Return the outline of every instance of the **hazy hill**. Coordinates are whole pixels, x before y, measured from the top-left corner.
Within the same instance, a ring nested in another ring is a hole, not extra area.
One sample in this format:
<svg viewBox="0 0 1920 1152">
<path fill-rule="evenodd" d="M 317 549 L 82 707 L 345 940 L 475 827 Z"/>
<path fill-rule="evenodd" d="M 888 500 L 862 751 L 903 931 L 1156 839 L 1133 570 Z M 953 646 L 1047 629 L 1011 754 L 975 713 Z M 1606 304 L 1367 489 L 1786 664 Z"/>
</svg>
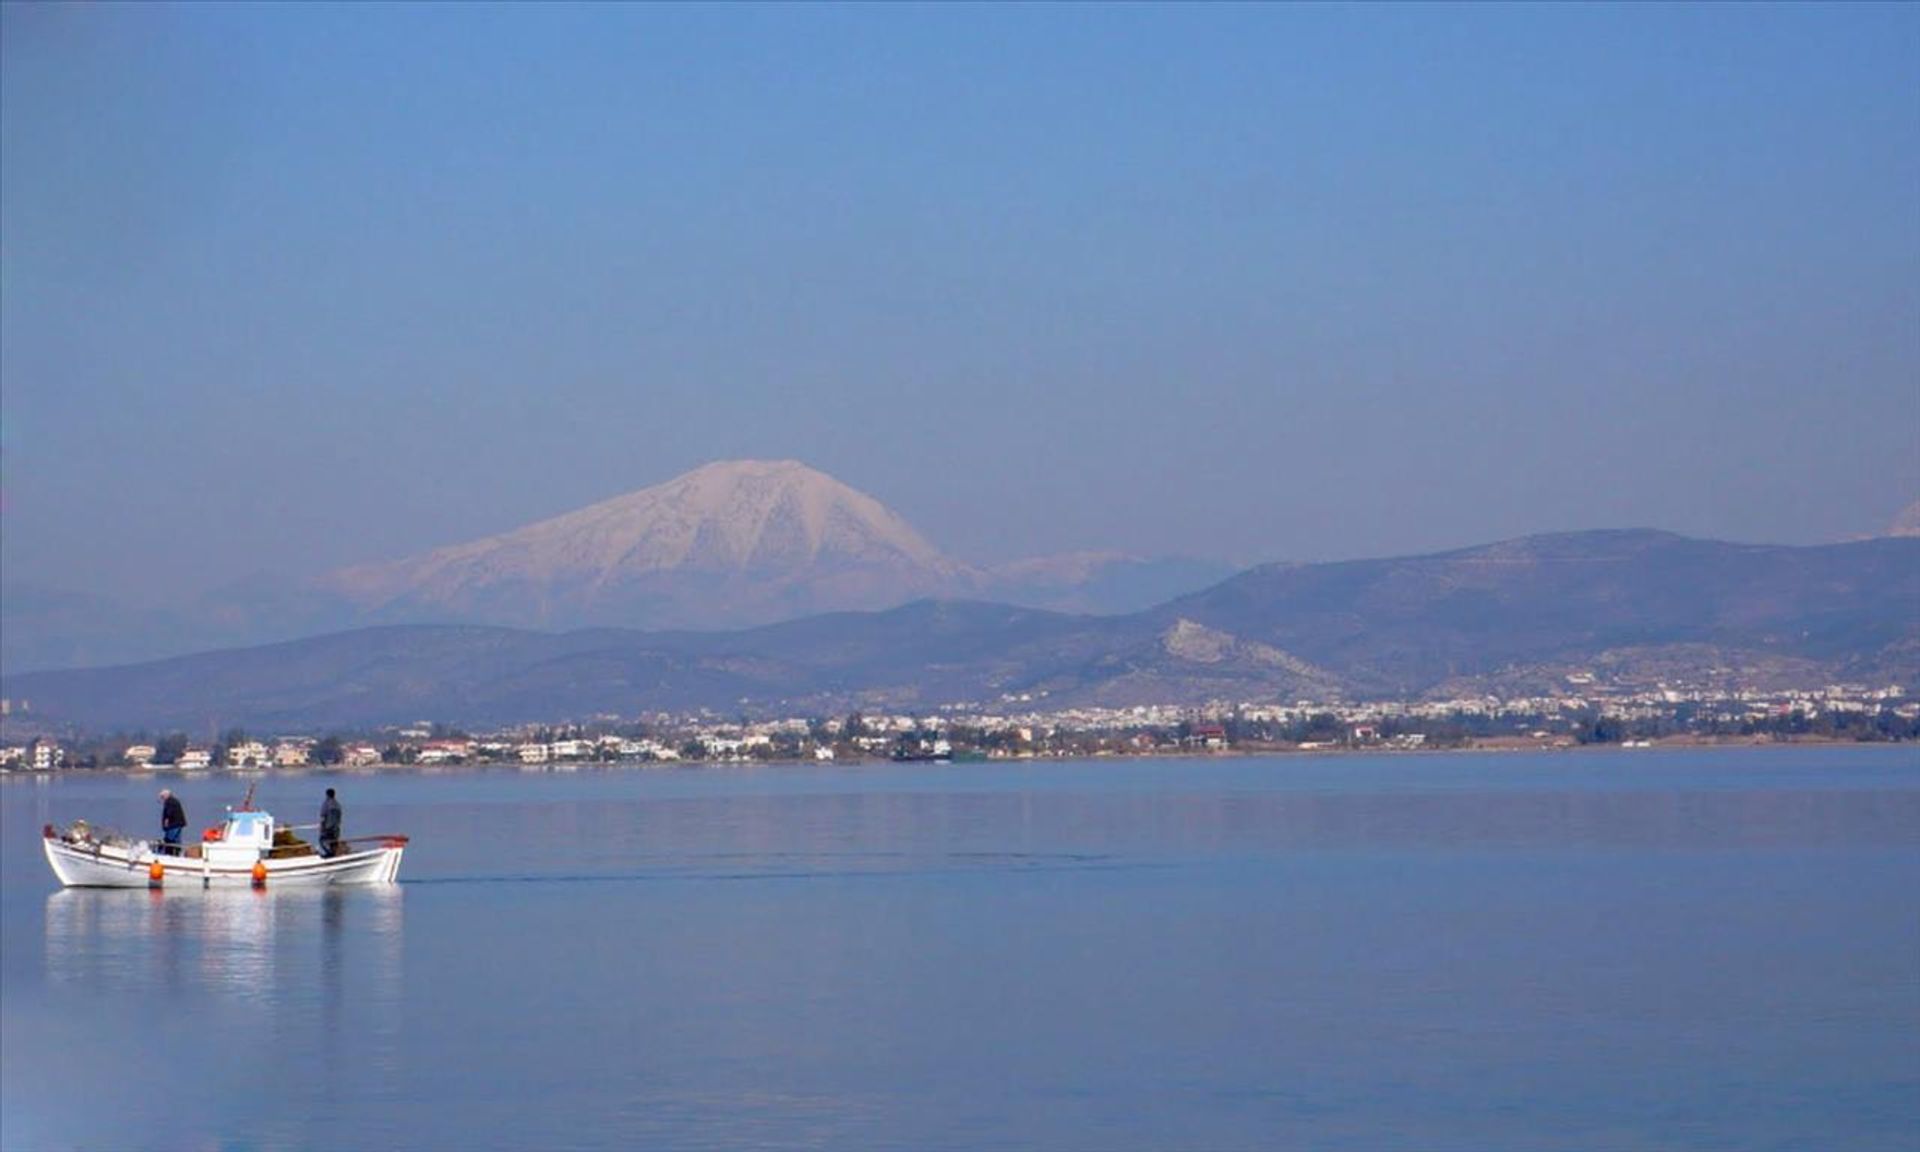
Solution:
<svg viewBox="0 0 1920 1152">
<path fill-rule="evenodd" d="M 429 719 L 471 724 L 704 707 L 731 713 L 820 713 L 858 706 L 918 709 L 955 701 L 1007 706 L 1392 696 L 1494 689 L 1508 692 L 1564 689 L 1566 673 L 1587 670 L 1620 682 L 1709 678 L 1731 686 L 1863 680 L 1920 686 L 1920 538 L 1890 538 L 1811 548 L 1738 545 L 1639 531 L 1547 535 L 1424 557 L 1257 568 L 1194 595 L 1122 617 L 1079 616 L 979 602 L 919 602 L 886 612 L 829 614 L 740 632 L 641 632 L 608 628 L 557 634 L 498 628 L 400 626 L 115 668 L 9 676 L 7 695 L 32 701 L 36 714 L 100 726 L 309 728 Z"/>
<path fill-rule="evenodd" d="M 1909 537 L 1920 536 L 1920 501 L 1915 501 L 1898 513 L 1888 525 L 1885 534 L 1890 536 Z"/>
<path fill-rule="evenodd" d="M 5 616 L 0 622 L 0 669 L 77 666 L 119 660 L 148 658 L 165 653 L 170 648 L 165 621 L 155 621 L 103 598 L 39 585 L 22 580 L 7 580 L 0 601 Z M 114 643 L 113 638 L 130 634 L 154 637 L 152 644 Z"/>
<path fill-rule="evenodd" d="M 1685 664 L 1745 666 L 1751 675 L 1778 661 L 1807 661 L 1836 676 L 1913 676 L 1915 669 L 1900 647 L 1920 636 L 1920 539 L 1883 539 L 1816 547 L 1730 544 L 1644 530 L 1589 532 L 1538 536 L 1424 557 L 1258 568 L 1153 611 L 1156 619 L 1190 619 L 1337 670 L 1352 691 L 1405 696 L 1425 692 L 1452 679 L 1501 676 L 1612 659 L 1651 669 L 1686 646 Z"/>
<path fill-rule="evenodd" d="M 1100 614 L 1119 614 L 1137 611 L 1218 582 L 1238 570 L 1222 562 L 1182 556 L 1144 557 L 1114 552 L 1073 552 L 1012 562 L 984 570 L 974 592 L 982 598 L 1059 611 Z"/>
</svg>

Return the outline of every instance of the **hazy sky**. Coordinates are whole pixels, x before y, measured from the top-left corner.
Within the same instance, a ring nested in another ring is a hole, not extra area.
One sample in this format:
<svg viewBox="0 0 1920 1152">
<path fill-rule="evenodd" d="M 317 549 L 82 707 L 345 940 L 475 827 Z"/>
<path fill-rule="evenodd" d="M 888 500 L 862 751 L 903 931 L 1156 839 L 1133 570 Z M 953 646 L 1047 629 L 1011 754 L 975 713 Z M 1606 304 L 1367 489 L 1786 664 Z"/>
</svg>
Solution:
<svg viewBox="0 0 1920 1152">
<path fill-rule="evenodd" d="M 1920 6 L 1310 7 L 31 6 L 7 3 L 0 21 L 0 546 L 5 580 L 157 594 L 411 553 L 571 509 L 728 457 L 798 457 L 890 503 L 944 549 L 970 562 L 1089 547 L 1258 559 L 1396 554 L 1553 529 L 1648 525 L 1731 539 L 1813 543 L 1875 530 L 1920 493 Z"/>
</svg>

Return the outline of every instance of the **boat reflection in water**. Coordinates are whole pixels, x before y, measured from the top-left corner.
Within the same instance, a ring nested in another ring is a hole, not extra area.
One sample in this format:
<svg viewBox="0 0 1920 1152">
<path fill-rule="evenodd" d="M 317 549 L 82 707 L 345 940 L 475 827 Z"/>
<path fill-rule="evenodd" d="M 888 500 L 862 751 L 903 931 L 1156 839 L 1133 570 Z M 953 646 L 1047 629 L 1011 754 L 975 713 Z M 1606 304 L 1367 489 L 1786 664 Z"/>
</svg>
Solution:
<svg viewBox="0 0 1920 1152">
<path fill-rule="evenodd" d="M 318 1002 L 350 978 L 357 994 L 390 1001 L 398 997 L 404 928 L 403 890 L 396 885 L 350 889 L 313 888 L 159 891 L 67 888 L 46 897 L 46 964 L 49 981 L 84 988 L 284 1006 Z"/>
<path fill-rule="evenodd" d="M 50 1116 L 66 1116 L 68 1124 L 46 1147 L 322 1147 L 331 1121 L 352 1101 L 373 1100 L 402 1066 L 405 901 L 399 885 L 351 888 L 129 890 L 69 888 L 49 893 L 44 904 L 46 1003 L 59 1006 L 35 1057 L 43 1062 L 35 1104 L 12 1118 L 33 1133 Z M 138 1091 L 82 1086 L 105 1052 L 121 1071 L 137 1070 Z M 248 1114 L 244 1130 L 233 1128 L 230 1116 L 233 1099 L 268 1102 L 269 1115 Z M 395 1147 L 404 1142 L 385 1134 L 367 1147 Z"/>
</svg>

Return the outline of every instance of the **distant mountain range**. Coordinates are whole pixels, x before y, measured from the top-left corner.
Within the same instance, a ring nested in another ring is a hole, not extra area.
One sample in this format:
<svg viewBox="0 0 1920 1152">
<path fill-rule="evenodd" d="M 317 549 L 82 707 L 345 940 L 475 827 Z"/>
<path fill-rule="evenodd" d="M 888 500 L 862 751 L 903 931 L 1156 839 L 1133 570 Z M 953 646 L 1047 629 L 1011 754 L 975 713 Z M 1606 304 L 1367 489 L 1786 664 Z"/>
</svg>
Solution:
<svg viewBox="0 0 1920 1152">
<path fill-rule="evenodd" d="M 716 462 L 661 484 L 504 533 L 389 562 L 347 568 L 293 585 L 256 577 L 180 609 L 140 611 L 48 589 L 11 589 L 0 601 L 0 668 L 7 670 L 83 666 L 284 639 L 380 624 L 480 624 L 527 628 L 729 629 L 756 626 L 832 611 L 887 609 L 921 598 L 977 598 L 1068 611 L 1111 613 L 1134 611 L 1215 582 L 1234 570 L 1222 563 L 1182 558 L 1148 559 L 1113 553 L 1078 553 L 980 569 L 944 555 L 883 503 L 797 461 Z"/>
<path fill-rule="evenodd" d="M 6 695 L 29 701 L 36 716 L 98 728 L 307 730 L 431 719 L 469 725 L 706 708 L 726 714 L 817 714 L 857 707 L 916 711 L 956 702 L 1008 710 L 1090 704 L 1352 698 L 1564 691 L 1572 673 L 1626 685 L 1681 681 L 1762 688 L 1849 680 L 1920 687 L 1920 538 L 1889 538 L 1815 547 L 1755 546 L 1697 540 L 1654 531 L 1602 531 L 1533 537 L 1429 556 L 1310 565 L 1268 565 L 1140 611 L 1101 617 L 984 602 L 925 600 L 887 611 L 829 613 L 732 633 L 598 628 L 559 632 L 465 625 L 381 627 L 122 667 L 9 676 Z M 728 558 L 828 554 L 854 572 L 942 573 L 932 553 L 875 516 L 847 528 L 862 548 L 826 544 L 836 513 L 812 521 L 821 534 L 784 534 L 763 549 L 757 538 L 685 539 L 687 552 Z M 471 588 L 526 579 L 516 545 L 499 544 L 364 577 L 366 588 Z M 436 586 L 426 575 L 463 572 Z M 598 559 L 632 552 L 612 545 Z"/>
</svg>

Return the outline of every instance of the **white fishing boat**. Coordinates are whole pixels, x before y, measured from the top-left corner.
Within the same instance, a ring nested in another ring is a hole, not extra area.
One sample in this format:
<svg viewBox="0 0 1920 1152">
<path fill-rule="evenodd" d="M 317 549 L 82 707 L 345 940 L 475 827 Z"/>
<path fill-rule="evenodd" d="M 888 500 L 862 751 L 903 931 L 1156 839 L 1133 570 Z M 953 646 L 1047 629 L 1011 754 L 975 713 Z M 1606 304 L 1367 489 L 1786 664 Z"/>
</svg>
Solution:
<svg viewBox="0 0 1920 1152">
<path fill-rule="evenodd" d="M 234 886 L 301 886 L 394 884 L 408 837 L 389 835 L 342 840 L 334 855 L 324 856 L 284 828 L 277 842 L 274 817 L 262 810 L 246 809 L 228 812 L 222 824 L 207 830 L 200 845 L 172 845 L 102 833 L 80 820 L 62 830 L 48 824 L 43 830 L 43 847 L 52 870 L 64 886 L 148 888 Z"/>
</svg>

